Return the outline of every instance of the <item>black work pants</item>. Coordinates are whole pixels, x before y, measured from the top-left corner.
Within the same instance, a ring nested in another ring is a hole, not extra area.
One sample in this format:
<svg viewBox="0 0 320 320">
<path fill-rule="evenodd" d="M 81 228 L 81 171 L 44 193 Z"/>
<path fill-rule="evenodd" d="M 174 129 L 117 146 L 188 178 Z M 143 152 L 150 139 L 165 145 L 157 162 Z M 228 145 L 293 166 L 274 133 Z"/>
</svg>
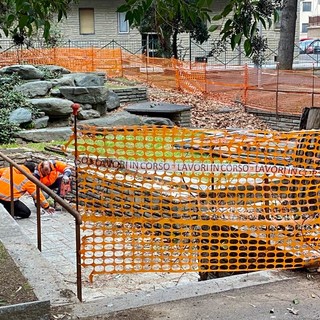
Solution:
<svg viewBox="0 0 320 320">
<path fill-rule="evenodd" d="M 57 179 L 52 185 L 48 186 L 50 189 L 54 191 L 57 190 L 56 192 L 58 196 L 59 195 L 60 196 L 61 185 L 63 176 L 59 176 Z"/>
<path fill-rule="evenodd" d="M 14 216 L 17 217 L 23 218 L 27 218 L 31 215 L 31 211 L 22 201 L 18 200 L 14 201 Z M 0 202 L 9 213 L 11 212 L 11 202 L 9 201 L 5 201 L 0 199 Z"/>
</svg>

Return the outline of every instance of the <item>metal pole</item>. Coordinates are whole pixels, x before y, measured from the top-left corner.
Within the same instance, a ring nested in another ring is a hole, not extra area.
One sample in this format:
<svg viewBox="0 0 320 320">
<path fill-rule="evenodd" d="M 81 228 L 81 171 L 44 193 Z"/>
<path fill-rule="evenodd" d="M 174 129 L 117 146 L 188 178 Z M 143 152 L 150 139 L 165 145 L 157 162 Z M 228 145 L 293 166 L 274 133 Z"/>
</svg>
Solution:
<svg viewBox="0 0 320 320">
<path fill-rule="evenodd" d="M 82 285 L 81 262 L 81 257 L 80 250 L 81 242 L 80 229 L 80 225 L 76 220 L 75 224 L 76 232 L 76 262 L 77 284 L 77 295 L 78 299 L 82 302 Z M 79 200 L 78 177 L 78 152 L 77 129 L 77 118 L 78 110 L 80 109 L 80 105 L 76 103 L 75 102 L 72 106 L 74 119 L 74 130 L 75 152 L 75 164 L 76 186 L 76 209 L 78 212 L 79 206 Z"/>
<path fill-rule="evenodd" d="M 80 302 L 81 301 L 82 303 L 82 283 L 81 264 L 81 258 L 80 249 L 81 244 L 80 231 L 80 225 L 79 225 L 76 220 L 75 224 L 76 232 L 76 263 L 77 283 L 77 296 Z"/>
<path fill-rule="evenodd" d="M 313 62 L 312 75 L 312 102 L 311 106 L 314 107 L 314 101 L 315 85 L 315 67 Z"/>
<path fill-rule="evenodd" d="M 191 71 L 192 59 L 192 52 L 191 47 L 192 43 L 191 39 L 191 35 L 189 32 L 189 68 Z"/>
<path fill-rule="evenodd" d="M 36 211 L 37 217 L 37 243 L 38 249 L 41 253 L 42 249 L 42 245 L 41 230 L 41 219 L 40 202 L 40 190 L 38 184 L 36 187 L 36 205 L 37 213 Z"/>
<path fill-rule="evenodd" d="M 74 132 L 75 150 L 75 158 L 74 160 L 75 164 L 75 168 L 76 182 L 75 180 L 76 186 L 76 209 L 78 212 L 78 206 L 79 206 L 78 202 L 79 198 L 78 187 L 78 150 L 77 131 L 77 114 L 80 107 L 80 105 L 76 103 L 75 102 L 72 106 L 74 119 Z"/>
<path fill-rule="evenodd" d="M 277 75 L 276 80 L 277 78 L 276 83 L 276 116 L 278 119 L 278 107 L 279 91 L 279 63 L 277 63 Z"/>
<path fill-rule="evenodd" d="M 13 218 L 14 216 L 14 196 L 13 179 L 13 167 L 11 163 L 10 166 L 10 192 L 11 196 L 10 205 L 10 213 Z"/>
</svg>

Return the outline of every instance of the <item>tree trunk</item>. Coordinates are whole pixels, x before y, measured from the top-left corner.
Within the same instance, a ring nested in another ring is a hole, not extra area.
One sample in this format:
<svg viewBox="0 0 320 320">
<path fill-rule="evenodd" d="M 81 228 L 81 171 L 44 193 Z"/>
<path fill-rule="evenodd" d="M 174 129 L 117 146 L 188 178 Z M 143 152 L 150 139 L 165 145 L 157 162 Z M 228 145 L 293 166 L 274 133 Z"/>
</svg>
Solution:
<svg viewBox="0 0 320 320">
<path fill-rule="evenodd" d="M 177 59 L 178 59 L 178 49 L 177 45 L 178 31 L 179 30 L 175 29 L 172 36 L 172 53 L 174 58 Z"/>
<path fill-rule="evenodd" d="M 306 130 L 315 129 L 320 129 L 320 109 L 315 107 L 311 107 L 313 108 L 310 108 L 307 119 L 306 128 Z"/>
<path fill-rule="evenodd" d="M 281 12 L 280 40 L 279 41 L 278 52 L 278 56 L 279 68 L 283 70 L 292 70 L 294 51 L 295 33 L 297 16 L 298 0 L 284 0 L 284 6 Z"/>
</svg>

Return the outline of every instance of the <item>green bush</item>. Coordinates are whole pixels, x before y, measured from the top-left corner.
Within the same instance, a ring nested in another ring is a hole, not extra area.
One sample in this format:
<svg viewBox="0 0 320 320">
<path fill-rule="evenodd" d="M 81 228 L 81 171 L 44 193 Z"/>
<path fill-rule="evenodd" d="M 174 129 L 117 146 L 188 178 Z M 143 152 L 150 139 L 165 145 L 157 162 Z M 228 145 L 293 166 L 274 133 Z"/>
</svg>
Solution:
<svg viewBox="0 0 320 320">
<path fill-rule="evenodd" d="M 17 125 L 9 122 L 9 116 L 12 111 L 18 108 L 22 107 L 30 109 L 32 113 L 34 118 L 37 118 L 39 114 L 38 110 L 32 106 L 32 104 L 28 102 L 25 96 L 21 93 L 14 91 L 15 86 L 20 84 L 21 80 L 19 76 L 15 74 L 9 76 L 5 76 L 1 78 L 0 92 L 0 128 L 1 126 L 0 135 L 0 144 L 4 144 L 14 142 L 13 134 L 21 129 Z"/>
</svg>

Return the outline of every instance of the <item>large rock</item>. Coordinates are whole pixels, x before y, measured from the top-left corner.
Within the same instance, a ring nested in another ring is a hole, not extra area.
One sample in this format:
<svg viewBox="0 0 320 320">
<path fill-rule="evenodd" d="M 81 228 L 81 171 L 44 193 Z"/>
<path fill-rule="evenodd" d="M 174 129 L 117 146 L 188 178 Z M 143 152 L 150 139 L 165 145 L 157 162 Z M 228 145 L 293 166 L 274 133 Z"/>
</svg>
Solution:
<svg viewBox="0 0 320 320">
<path fill-rule="evenodd" d="M 104 84 L 105 80 L 103 76 L 101 76 L 96 73 L 72 73 L 70 74 L 65 74 L 60 78 L 54 79 L 51 81 L 55 84 L 54 85 L 59 87 L 63 86 L 80 87 L 95 87 L 104 86 Z"/>
<path fill-rule="evenodd" d="M 109 127 L 124 126 L 143 125 L 143 122 L 141 117 L 134 115 L 124 111 L 125 112 L 121 112 L 96 119 L 84 120 L 80 122 L 79 121 L 79 125 L 83 124 L 101 127 Z"/>
<path fill-rule="evenodd" d="M 9 122 L 12 123 L 18 124 L 27 123 L 31 121 L 32 117 L 32 113 L 30 109 L 21 107 L 22 108 L 18 108 L 12 111 L 9 116 Z"/>
<path fill-rule="evenodd" d="M 171 120 L 167 118 L 157 117 L 142 117 L 142 120 L 145 125 L 155 125 L 168 126 L 172 127 L 175 126 L 175 123 Z"/>
<path fill-rule="evenodd" d="M 60 92 L 65 98 L 81 104 L 93 104 L 91 105 L 104 103 L 106 102 L 109 91 L 106 87 L 100 86 L 96 86 L 98 87 L 62 87 L 60 88 Z"/>
<path fill-rule="evenodd" d="M 47 95 L 49 91 L 52 87 L 52 83 L 49 81 L 31 81 L 33 82 L 28 82 L 16 87 L 16 91 L 20 92 L 25 96 L 29 98 L 39 97 Z"/>
<path fill-rule="evenodd" d="M 14 134 L 15 137 L 21 139 L 25 141 L 36 142 L 48 142 L 56 140 L 68 140 L 69 138 L 72 134 L 72 129 L 69 127 L 61 127 L 57 128 L 47 128 L 41 129 L 23 130 Z"/>
<path fill-rule="evenodd" d="M 54 119 L 66 117 L 70 116 L 72 112 L 72 108 L 73 102 L 69 100 L 58 98 L 41 98 L 39 99 L 29 99 L 33 106 L 37 108 L 39 110 L 45 112 L 46 115 L 50 117 L 50 119 Z"/>
<path fill-rule="evenodd" d="M 86 120 L 94 118 L 100 118 L 100 114 L 99 111 L 91 109 L 87 110 L 80 110 L 77 115 L 77 118 L 80 120 Z"/>
<path fill-rule="evenodd" d="M 4 67 L 0 69 L 0 75 L 3 74 L 8 74 L 10 75 L 14 73 L 18 74 L 21 78 L 21 79 L 28 80 L 39 79 L 43 79 L 44 77 L 44 73 L 32 65 L 12 65 L 10 66 Z"/>
<path fill-rule="evenodd" d="M 89 87 L 104 86 L 104 78 L 94 73 L 74 73 L 74 82 L 75 86 L 80 87 Z"/>
<path fill-rule="evenodd" d="M 42 66 L 38 66 L 36 67 L 43 68 L 44 68 L 51 72 L 55 73 L 66 74 L 70 74 L 71 72 L 71 71 L 61 66 L 53 65 L 40 65 Z"/>
<path fill-rule="evenodd" d="M 74 82 L 74 78 L 72 74 L 65 74 L 67 75 L 63 75 L 61 78 L 53 79 L 51 81 L 53 85 L 53 86 L 57 87 L 68 86 L 66 87 L 71 86 L 71 87 L 75 85 Z"/>
<path fill-rule="evenodd" d="M 120 99 L 118 95 L 111 90 L 109 90 L 107 97 L 106 103 L 106 107 L 107 111 L 111 111 L 120 107 Z"/>
</svg>

